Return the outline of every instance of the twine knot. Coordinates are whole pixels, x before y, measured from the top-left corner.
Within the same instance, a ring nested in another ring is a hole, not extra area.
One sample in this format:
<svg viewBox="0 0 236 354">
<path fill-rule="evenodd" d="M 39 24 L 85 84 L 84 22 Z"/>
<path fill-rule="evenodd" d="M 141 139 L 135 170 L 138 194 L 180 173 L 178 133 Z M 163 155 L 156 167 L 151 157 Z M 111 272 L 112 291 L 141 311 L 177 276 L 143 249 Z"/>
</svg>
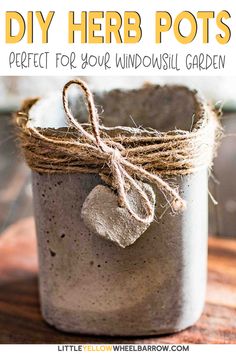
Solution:
<svg viewBox="0 0 236 354">
<path fill-rule="evenodd" d="M 111 152 L 108 152 L 110 160 L 110 163 L 117 162 L 121 161 L 123 157 L 122 156 L 120 151 L 116 148 L 113 148 L 109 151 Z"/>
<path fill-rule="evenodd" d="M 141 166 L 134 164 L 127 159 L 121 152 L 124 148 L 121 144 L 115 143 L 114 141 L 109 144 L 102 139 L 100 135 L 99 117 L 95 106 L 92 93 L 86 83 L 81 80 L 70 80 L 64 87 L 62 96 L 64 109 L 69 123 L 77 131 L 88 140 L 87 147 L 91 154 L 95 149 L 97 154 L 110 169 L 112 180 L 112 187 L 117 190 L 119 206 L 126 207 L 132 216 L 137 220 L 146 223 L 150 223 L 154 217 L 154 210 L 147 194 L 140 186 L 137 180 L 142 180 L 151 183 L 164 193 L 167 192 L 172 198 L 170 205 L 173 211 L 180 211 L 184 210 L 186 206 L 186 202 L 180 197 L 179 193 L 160 177 L 158 175 L 150 173 Z M 75 84 L 79 86 L 82 90 L 85 96 L 87 104 L 89 122 L 91 125 L 92 133 L 88 132 L 74 117 L 69 107 L 67 92 L 70 86 Z M 137 191 L 142 201 L 142 205 L 146 213 L 145 217 L 139 216 L 130 206 L 127 195 L 127 183 Z M 99 174 L 103 177 L 102 173 Z"/>
</svg>

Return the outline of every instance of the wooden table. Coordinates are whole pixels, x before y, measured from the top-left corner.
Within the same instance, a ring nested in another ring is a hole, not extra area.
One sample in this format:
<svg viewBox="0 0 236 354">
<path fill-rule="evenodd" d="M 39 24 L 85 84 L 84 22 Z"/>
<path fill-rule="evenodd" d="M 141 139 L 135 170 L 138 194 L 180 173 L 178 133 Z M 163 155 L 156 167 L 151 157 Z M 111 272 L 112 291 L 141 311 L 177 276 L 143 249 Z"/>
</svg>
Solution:
<svg viewBox="0 0 236 354">
<path fill-rule="evenodd" d="M 196 325 L 178 334 L 158 337 L 140 338 L 120 338 L 98 337 L 79 335 L 70 335 L 59 332 L 45 323 L 42 318 L 40 313 L 37 284 L 37 263 L 34 224 L 32 217 L 18 222 L 6 230 L 0 238 L 0 343 L 25 343 L 29 344 L 38 343 L 113 343 L 217 343 L 236 343 L 236 241 L 213 238 L 209 238 L 209 269 L 207 299 L 204 313 Z"/>
</svg>

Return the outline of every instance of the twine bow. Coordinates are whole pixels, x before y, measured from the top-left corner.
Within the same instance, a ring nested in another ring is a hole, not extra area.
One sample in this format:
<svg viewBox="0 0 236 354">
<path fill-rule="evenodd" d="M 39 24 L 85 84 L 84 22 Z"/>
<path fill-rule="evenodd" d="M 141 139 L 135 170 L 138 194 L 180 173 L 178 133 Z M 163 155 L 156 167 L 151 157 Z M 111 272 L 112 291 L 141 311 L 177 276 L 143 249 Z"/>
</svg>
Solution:
<svg viewBox="0 0 236 354">
<path fill-rule="evenodd" d="M 125 207 L 136 220 L 146 223 L 152 222 L 154 217 L 154 209 L 150 200 L 147 194 L 141 187 L 137 180 L 143 180 L 157 186 L 158 189 L 169 194 L 171 197 L 170 205 L 174 211 L 180 211 L 184 210 L 186 206 L 186 202 L 180 197 L 179 193 L 160 177 L 158 175 L 150 173 L 141 166 L 132 163 L 120 153 L 124 149 L 122 145 L 113 141 L 106 142 L 101 138 L 99 126 L 99 117 L 94 102 L 92 93 L 86 83 L 79 79 L 70 81 L 63 87 L 63 105 L 69 124 L 84 136 L 88 142 L 86 144 L 88 150 L 93 151 L 95 150 L 100 159 L 106 163 L 110 170 L 112 177 L 112 186 L 117 190 L 119 207 Z M 68 89 L 74 84 L 79 86 L 86 98 L 87 104 L 89 122 L 91 125 L 92 133 L 90 133 L 84 129 L 82 125 L 75 119 L 69 107 L 69 103 L 67 95 Z M 137 191 L 143 202 L 142 205 L 146 213 L 145 217 L 139 216 L 131 207 L 128 198 L 126 187 L 126 182 Z M 131 176 L 134 176 L 138 179 L 136 180 Z"/>
</svg>

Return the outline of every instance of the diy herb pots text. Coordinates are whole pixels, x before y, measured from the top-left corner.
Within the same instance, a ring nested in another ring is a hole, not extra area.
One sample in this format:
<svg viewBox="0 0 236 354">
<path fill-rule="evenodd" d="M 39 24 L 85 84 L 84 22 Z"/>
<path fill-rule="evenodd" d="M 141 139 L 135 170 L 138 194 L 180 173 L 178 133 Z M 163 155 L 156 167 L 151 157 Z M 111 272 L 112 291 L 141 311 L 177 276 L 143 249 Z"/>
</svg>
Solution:
<svg viewBox="0 0 236 354">
<path fill-rule="evenodd" d="M 125 11 L 122 13 L 115 11 L 69 11 L 65 23 L 65 31 L 67 31 L 67 43 L 72 44 L 76 43 L 89 44 L 108 44 L 113 43 L 117 44 L 122 43 L 127 44 L 138 43 L 142 40 L 144 31 L 148 31 L 151 29 L 143 27 L 141 14 L 135 11 Z M 156 11 L 153 15 L 153 20 L 155 24 L 155 33 L 149 33 L 155 43 L 158 44 L 164 43 L 167 39 L 167 34 L 171 34 L 178 43 L 187 44 L 197 41 L 204 44 L 214 41 L 220 44 L 226 44 L 230 41 L 231 35 L 230 22 L 231 16 L 228 11 L 223 10 L 218 12 L 212 11 L 199 11 L 195 13 L 188 11 L 183 11 L 175 16 L 166 11 Z M 40 11 L 28 11 L 25 15 L 15 11 L 7 11 L 5 14 L 5 42 L 11 44 L 20 43 L 23 39 L 27 44 L 35 43 L 34 30 L 40 31 L 41 43 L 50 43 L 50 35 L 51 31 L 56 30 L 53 26 L 53 21 L 56 15 L 56 11 L 49 11 L 47 14 Z M 188 28 L 183 29 L 184 25 Z"/>
</svg>

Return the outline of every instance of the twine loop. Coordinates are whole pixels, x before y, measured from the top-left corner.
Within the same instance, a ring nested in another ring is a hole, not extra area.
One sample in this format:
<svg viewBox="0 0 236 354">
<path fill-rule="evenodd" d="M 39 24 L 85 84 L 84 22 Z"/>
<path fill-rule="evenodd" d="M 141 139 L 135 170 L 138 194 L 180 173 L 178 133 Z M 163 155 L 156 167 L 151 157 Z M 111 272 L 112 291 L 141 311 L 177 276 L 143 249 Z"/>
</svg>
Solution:
<svg viewBox="0 0 236 354">
<path fill-rule="evenodd" d="M 100 156 L 105 162 L 110 169 L 112 177 L 112 186 L 117 190 L 118 196 L 118 202 L 121 207 L 126 207 L 132 216 L 137 220 L 146 223 L 150 223 L 154 217 L 154 212 L 152 204 L 147 194 L 140 186 L 135 179 L 127 171 L 127 169 L 132 171 L 138 180 L 144 180 L 155 185 L 160 189 L 165 191 L 173 198 L 171 204 L 174 211 L 180 211 L 184 210 L 186 206 L 186 202 L 180 197 L 179 193 L 160 177 L 150 173 L 141 167 L 142 166 L 135 165 L 128 161 L 124 155 L 123 157 L 117 146 L 113 147 L 109 145 L 101 138 L 99 124 L 99 117 L 94 102 L 92 93 L 86 83 L 81 80 L 71 80 L 64 86 L 62 96 L 64 109 L 70 125 L 82 134 L 90 143 L 92 148 L 96 147 L 100 151 Z M 69 103 L 67 93 L 71 85 L 76 85 L 80 87 L 86 99 L 87 105 L 89 122 L 92 128 L 92 134 L 86 131 L 73 115 L 69 107 Z M 129 203 L 126 188 L 126 180 L 129 185 L 137 191 L 140 197 L 143 202 L 142 205 L 146 213 L 145 217 L 139 216 L 131 207 Z"/>
</svg>

